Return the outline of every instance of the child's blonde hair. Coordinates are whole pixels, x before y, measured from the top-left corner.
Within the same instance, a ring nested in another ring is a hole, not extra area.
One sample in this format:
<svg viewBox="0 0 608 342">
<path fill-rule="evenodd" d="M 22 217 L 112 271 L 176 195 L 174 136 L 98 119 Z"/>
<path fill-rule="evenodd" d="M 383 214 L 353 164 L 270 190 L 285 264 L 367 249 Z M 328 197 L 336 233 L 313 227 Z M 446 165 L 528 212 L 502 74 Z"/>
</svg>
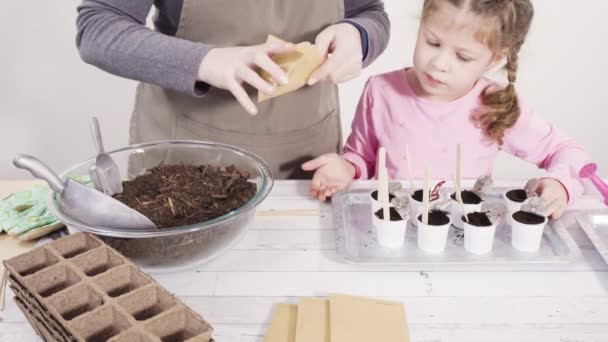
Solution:
<svg viewBox="0 0 608 342">
<path fill-rule="evenodd" d="M 484 24 L 477 33 L 476 37 L 496 53 L 507 53 L 507 62 L 506 67 L 509 83 L 507 87 L 501 90 L 493 92 L 484 92 L 482 96 L 483 110 L 475 115 L 474 119 L 483 130 L 486 136 L 497 143 L 502 144 L 505 131 L 515 124 L 520 114 L 520 110 L 514 84 L 515 83 L 518 64 L 518 54 L 530 27 L 534 12 L 533 6 L 530 0 L 424 0 L 422 19 L 426 19 L 436 10 L 439 3 L 446 2 L 459 9 L 469 11 L 481 19 Z"/>
</svg>

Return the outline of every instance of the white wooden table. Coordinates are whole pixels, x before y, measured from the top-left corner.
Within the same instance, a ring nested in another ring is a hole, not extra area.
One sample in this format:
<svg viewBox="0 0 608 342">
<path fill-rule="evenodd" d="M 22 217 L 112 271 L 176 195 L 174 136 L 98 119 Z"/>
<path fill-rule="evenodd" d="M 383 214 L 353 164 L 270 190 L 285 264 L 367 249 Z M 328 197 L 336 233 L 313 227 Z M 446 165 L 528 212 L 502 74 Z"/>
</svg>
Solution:
<svg viewBox="0 0 608 342">
<path fill-rule="evenodd" d="M 506 341 L 608 342 L 608 268 L 569 214 L 564 221 L 583 250 L 589 271 L 516 272 L 428 272 L 423 269 L 405 271 L 398 266 L 359 266 L 341 262 L 335 250 L 331 208 L 308 197 L 308 182 L 278 181 L 270 196 L 261 206 L 260 211 L 287 210 L 296 212 L 286 216 L 259 215 L 245 236 L 234 249 L 195 270 L 173 274 L 155 275 L 159 282 L 208 320 L 214 327 L 217 341 L 243 342 L 262 341 L 275 303 L 294 302 L 301 296 L 325 296 L 329 293 L 345 293 L 402 301 L 406 307 L 412 341 L 454 341 L 473 342 Z M 0 341 L 36 341 L 37 337 L 12 300 L 7 300 L 7 308 L 0 315 Z M 596 197 L 586 197 L 575 208 L 601 209 L 601 202 Z M 308 216 L 311 211 L 320 211 L 320 215 Z M 510 182 L 515 186 L 522 182 Z"/>
</svg>

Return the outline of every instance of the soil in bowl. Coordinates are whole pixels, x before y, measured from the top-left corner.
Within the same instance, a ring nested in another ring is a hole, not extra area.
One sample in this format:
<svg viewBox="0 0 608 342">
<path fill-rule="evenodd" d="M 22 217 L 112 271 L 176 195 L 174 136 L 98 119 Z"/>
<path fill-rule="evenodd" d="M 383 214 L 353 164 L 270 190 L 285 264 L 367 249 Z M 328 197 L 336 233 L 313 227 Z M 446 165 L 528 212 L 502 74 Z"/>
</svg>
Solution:
<svg viewBox="0 0 608 342">
<path fill-rule="evenodd" d="M 492 223 L 485 212 L 473 212 L 467 214 L 468 222 L 470 225 L 478 227 L 487 227 L 492 226 Z M 462 222 L 466 222 L 464 215 L 462 217 Z"/>
<path fill-rule="evenodd" d="M 478 195 L 473 192 L 469 190 L 463 190 L 465 191 L 461 191 L 462 200 L 464 204 L 470 204 L 474 205 L 479 204 L 483 201 L 482 200 Z M 457 200 L 454 192 L 453 194 L 452 192 L 451 197 L 453 200 Z"/>
<path fill-rule="evenodd" d="M 431 226 L 443 226 L 449 223 L 450 221 L 449 217 L 447 213 L 447 212 L 439 210 L 431 210 L 433 211 L 429 211 L 428 220 L 428 224 Z M 421 223 L 422 221 L 422 215 L 419 215 L 418 218 Z"/>
<path fill-rule="evenodd" d="M 512 215 L 513 219 L 523 224 L 530 225 L 535 225 L 543 223 L 545 221 L 545 217 L 542 216 L 537 214 L 523 211 L 518 211 Z"/>
<path fill-rule="evenodd" d="M 527 195 L 525 190 L 521 189 L 515 189 L 507 192 L 506 195 L 507 198 L 514 202 L 521 203 L 522 203 L 527 199 Z"/>
<path fill-rule="evenodd" d="M 400 215 L 395 208 L 391 207 L 390 209 L 389 207 L 389 213 L 390 221 L 400 221 L 404 219 Z M 383 209 L 379 209 L 379 210 L 375 212 L 376 217 L 380 219 L 380 220 L 384 220 L 384 218 Z"/>
<path fill-rule="evenodd" d="M 123 182 L 123 192 L 113 197 L 146 216 L 160 228 L 170 228 L 199 223 L 219 217 L 237 209 L 253 198 L 257 189 L 255 184 L 248 181 L 248 173 L 237 170 L 235 166 L 223 167 L 217 167 L 209 165 L 162 164 L 149 170 L 132 180 Z"/>
</svg>

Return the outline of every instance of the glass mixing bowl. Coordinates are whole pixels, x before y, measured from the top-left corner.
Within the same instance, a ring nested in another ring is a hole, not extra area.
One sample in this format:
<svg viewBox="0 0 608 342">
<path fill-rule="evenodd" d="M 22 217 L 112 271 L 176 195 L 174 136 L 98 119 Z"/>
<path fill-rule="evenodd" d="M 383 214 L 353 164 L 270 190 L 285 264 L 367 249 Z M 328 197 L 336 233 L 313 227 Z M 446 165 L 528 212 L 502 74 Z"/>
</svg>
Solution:
<svg viewBox="0 0 608 342">
<path fill-rule="evenodd" d="M 51 213 L 65 223 L 70 232 L 81 231 L 95 234 L 124 255 L 130 258 L 145 270 L 154 273 L 170 272 L 192 267 L 210 260 L 231 247 L 244 233 L 249 223 L 254 219 L 256 207 L 266 198 L 273 186 L 273 179 L 268 165 L 259 157 L 247 151 L 230 145 L 200 141 L 180 140 L 172 140 L 138 144 L 107 152 L 118 165 L 123 178 L 132 179 L 146 170 L 162 163 L 169 164 L 179 163 L 220 166 L 234 165 L 239 170 L 248 172 L 250 182 L 256 183 L 257 191 L 252 199 L 236 210 L 217 218 L 196 224 L 172 228 L 147 230 L 124 230 L 86 225 L 62 213 L 56 194 L 52 192 L 46 200 Z M 69 168 L 59 175 L 63 180 L 69 177 L 86 177 L 96 158 L 91 158 Z"/>
</svg>

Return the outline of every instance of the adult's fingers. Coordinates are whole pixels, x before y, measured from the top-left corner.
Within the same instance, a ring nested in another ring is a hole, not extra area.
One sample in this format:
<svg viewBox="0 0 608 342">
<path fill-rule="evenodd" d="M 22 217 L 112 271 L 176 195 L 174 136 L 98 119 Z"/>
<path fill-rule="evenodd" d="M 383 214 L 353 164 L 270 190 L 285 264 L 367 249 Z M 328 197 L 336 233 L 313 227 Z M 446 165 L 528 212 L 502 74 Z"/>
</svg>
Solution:
<svg viewBox="0 0 608 342">
<path fill-rule="evenodd" d="M 228 89 L 242 106 L 243 106 L 248 113 L 252 115 L 257 115 L 257 108 L 244 89 L 241 84 L 240 84 L 235 80 L 229 87 Z"/>
<path fill-rule="evenodd" d="M 317 48 L 322 57 L 325 58 L 328 56 L 331 45 L 334 39 L 333 29 L 323 30 L 319 35 L 318 34 L 315 40 L 315 45 Z"/>
<path fill-rule="evenodd" d="M 261 52 L 255 55 L 254 60 L 254 64 L 258 67 L 266 72 L 279 84 L 288 84 L 288 77 L 284 70 L 265 53 Z"/>
<path fill-rule="evenodd" d="M 291 43 L 267 43 L 260 45 L 261 49 L 265 54 L 269 54 L 271 55 L 289 53 L 295 51 L 295 45 Z"/>
<path fill-rule="evenodd" d="M 327 30 L 320 33 L 317 37 L 314 45 L 318 48 L 319 52 L 324 59 L 324 61 L 321 66 L 314 71 L 309 78 L 308 85 L 311 86 L 315 84 L 319 81 L 325 79 L 329 73 L 336 68 L 335 64 L 329 56 L 331 46 L 334 40 L 334 35 L 332 30 Z"/>
<path fill-rule="evenodd" d="M 309 78 L 308 83 L 309 87 L 315 84 L 320 80 L 324 80 L 334 71 L 339 67 L 338 63 L 333 56 L 325 60 L 325 62 L 314 71 Z"/>
<path fill-rule="evenodd" d="M 274 93 L 275 87 L 266 81 L 255 72 L 247 67 L 243 67 L 237 71 L 237 77 L 241 80 L 249 84 L 260 91 L 269 94 Z"/>
<path fill-rule="evenodd" d="M 348 81 L 355 78 L 360 74 L 361 70 L 361 65 L 357 66 L 357 61 L 350 60 L 343 63 L 338 63 L 340 66 L 334 72 L 329 75 L 329 79 L 334 83 L 339 83 L 343 82 Z"/>
</svg>

